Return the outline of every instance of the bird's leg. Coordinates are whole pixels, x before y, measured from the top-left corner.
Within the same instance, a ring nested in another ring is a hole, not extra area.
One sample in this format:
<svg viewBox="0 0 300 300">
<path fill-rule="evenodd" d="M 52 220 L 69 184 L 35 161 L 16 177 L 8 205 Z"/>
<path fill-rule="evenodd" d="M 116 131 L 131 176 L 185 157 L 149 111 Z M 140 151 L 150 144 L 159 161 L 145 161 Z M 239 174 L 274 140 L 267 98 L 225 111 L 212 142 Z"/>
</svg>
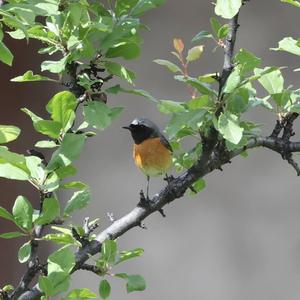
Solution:
<svg viewBox="0 0 300 300">
<path fill-rule="evenodd" d="M 147 175 L 147 186 L 146 195 L 146 199 L 149 200 L 149 187 L 150 177 L 151 176 Z"/>
</svg>

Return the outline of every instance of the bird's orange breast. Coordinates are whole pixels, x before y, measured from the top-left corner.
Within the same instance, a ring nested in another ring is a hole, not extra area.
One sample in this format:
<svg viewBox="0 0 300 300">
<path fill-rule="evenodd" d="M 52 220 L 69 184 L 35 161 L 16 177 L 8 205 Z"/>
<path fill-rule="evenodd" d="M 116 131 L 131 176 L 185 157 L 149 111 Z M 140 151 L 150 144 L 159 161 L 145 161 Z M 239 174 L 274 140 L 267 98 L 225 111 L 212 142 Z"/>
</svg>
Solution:
<svg viewBox="0 0 300 300">
<path fill-rule="evenodd" d="M 146 175 L 153 176 L 157 176 L 162 174 L 166 172 L 170 168 L 172 160 L 172 155 L 171 151 L 164 146 L 161 142 L 160 138 L 150 138 L 146 140 L 139 144 L 134 144 L 133 157 L 136 164 Z"/>
</svg>

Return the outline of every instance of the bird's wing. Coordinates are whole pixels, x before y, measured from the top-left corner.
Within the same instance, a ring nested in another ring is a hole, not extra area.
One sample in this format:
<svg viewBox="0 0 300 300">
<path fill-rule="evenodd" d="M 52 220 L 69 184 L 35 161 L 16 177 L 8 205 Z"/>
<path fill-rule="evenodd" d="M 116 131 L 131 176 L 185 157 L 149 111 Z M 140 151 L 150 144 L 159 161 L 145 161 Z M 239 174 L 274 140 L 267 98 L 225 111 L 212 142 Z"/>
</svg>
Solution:
<svg viewBox="0 0 300 300">
<path fill-rule="evenodd" d="M 167 139 L 162 135 L 160 135 L 160 139 L 162 144 L 168 149 L 169 149 L 172 153 L 173 151 L 172 147 Z"/>
</svg>

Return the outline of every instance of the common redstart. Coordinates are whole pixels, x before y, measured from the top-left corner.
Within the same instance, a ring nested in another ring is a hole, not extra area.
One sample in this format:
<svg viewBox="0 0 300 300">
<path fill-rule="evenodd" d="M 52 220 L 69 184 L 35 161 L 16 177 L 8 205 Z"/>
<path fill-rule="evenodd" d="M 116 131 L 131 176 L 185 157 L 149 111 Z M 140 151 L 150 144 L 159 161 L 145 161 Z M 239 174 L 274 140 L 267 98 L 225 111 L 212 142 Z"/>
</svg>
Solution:
<svg viewBox="0 0 300 300">
<path fill-rule="evenodd" d="M 134 161 L 137 166 L 147 177 L 147 199 L 148 197 L 150 176 L 158 176 L 163 174 L 167 172 L 171 165 L 172 161 L 172 147 L 168 141 L 160 131 L 156 124 L 150 120 L 145 118 L 135 118 L 129 126 L 122 127 L 131 131 L 132 137 L 134 141 L 133 154 Z"/>
</svg>

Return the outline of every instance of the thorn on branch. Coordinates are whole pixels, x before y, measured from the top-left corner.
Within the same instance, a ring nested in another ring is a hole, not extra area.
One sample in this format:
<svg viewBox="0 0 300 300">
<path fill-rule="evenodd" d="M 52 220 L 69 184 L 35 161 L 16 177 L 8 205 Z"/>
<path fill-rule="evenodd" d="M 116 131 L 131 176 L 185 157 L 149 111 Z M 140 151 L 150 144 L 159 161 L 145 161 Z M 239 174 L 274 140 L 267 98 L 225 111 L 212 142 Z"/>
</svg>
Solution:
<svg viewBox="0 0 300 300">
<path fill-rule="evenodd" d="M 112 224 L 115 220 L 113 213 L 107 212 L 107 216 L 109 219 L 111 223 L 112 221 Z"/>
<path fill-rule="evenodd" d="M 89 219 L 89 217 L 86 217 L 84 220 L 84 226 L 83 224 L 84 231 L 85 233 L 83 238 L 88 241 L 88 239 L 90 235 L 93 231 L 99 227 L 99 223 L 97 222 L 96 222 L 92 224 L 90 224 Z"/>
</svg>

